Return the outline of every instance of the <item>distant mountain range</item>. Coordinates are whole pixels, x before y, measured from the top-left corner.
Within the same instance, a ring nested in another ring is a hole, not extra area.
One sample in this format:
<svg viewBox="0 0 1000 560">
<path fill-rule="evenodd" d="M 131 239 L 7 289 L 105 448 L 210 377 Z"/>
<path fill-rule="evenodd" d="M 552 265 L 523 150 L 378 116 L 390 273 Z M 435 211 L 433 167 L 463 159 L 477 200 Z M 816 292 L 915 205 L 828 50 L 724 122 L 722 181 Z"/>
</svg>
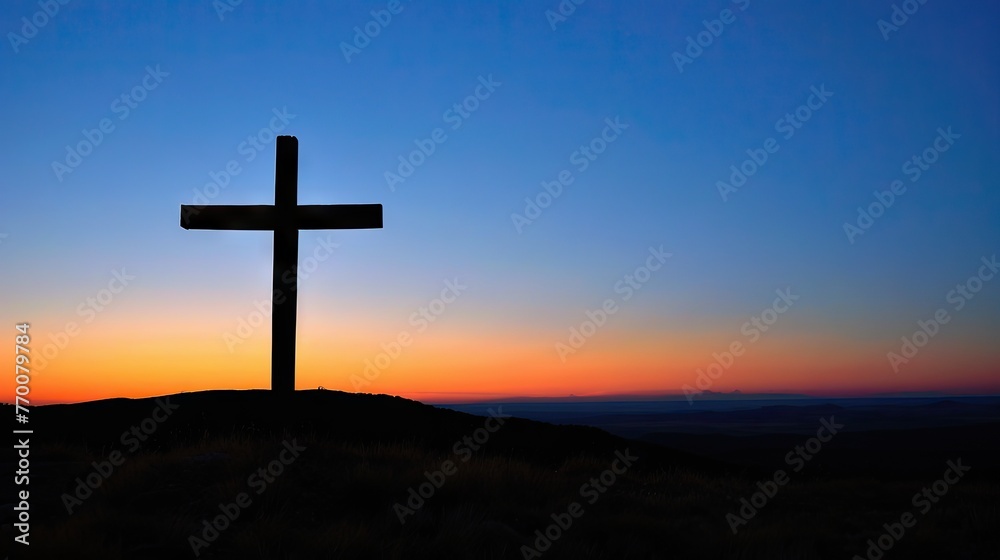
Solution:
<svg viewBox="0 0 1000 560">
<path fill-rule="evenodd" d="M 673 401 L 684 401 L 689 398 L 682 394 L 650 393 L 622 393 L 584 396 L 570 395 L 562 397 L 509 397 L 478 400 L 470 400 L 469 403 L 480 402 L 501 403 L 558 402 L 618 402 Z M 731 392 L 718 392 L 709 390 L 700 392 L 694 397 L 700 400 L 769 400 L 792 399 L 808 399 L 813 397 L 805 394 L 783 393 L 744 393 L 739 390 L 735 390 Z"/>
</svg>

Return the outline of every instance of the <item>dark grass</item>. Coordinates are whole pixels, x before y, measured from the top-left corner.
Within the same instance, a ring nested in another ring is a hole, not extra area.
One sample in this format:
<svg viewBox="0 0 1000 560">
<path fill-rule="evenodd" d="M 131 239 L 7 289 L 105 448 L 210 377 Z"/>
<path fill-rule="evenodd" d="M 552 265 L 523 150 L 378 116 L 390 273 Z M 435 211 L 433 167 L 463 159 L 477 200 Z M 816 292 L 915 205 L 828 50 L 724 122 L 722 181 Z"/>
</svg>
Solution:
<svg viewBox="0 0 1000 560">
<path fill-rule="evenodd" d="M 523 558 L 521 550 L 574 501 L 581 502 L 585 513 L 540 557 L 556 559 L 633 558 L 760 559 L 864 557 L 867 539 L 876 538 L 905 511 L 914 511 L 910 498 L 935 478 L 878 479 L 862 474 L 819 477 L 800 472 L 734 536 L 725 519 L 768 473 L 732 467 L 617 438 L 596 430 L 511 420 L 465 463 L 453 454 L 453 443 L 484 424 L 482 418 L 385 397 L 316 391 L 295 396 L 295 412 L 281 419 L 267 393 L 227 393 L 224 399 L 205 399 L 211 393 L 174 396 L 181 409 L 69 516 L 59 500 L 116 446 L 109 434 L 119 433 L 148 414 L 152 400 L 118 401 L 33 409 L 37 426 L 33 453 L 31 553 L 16 548 L 16 558 L 132 559 L 195 558 L 187 538 L 203 533 L 202 521 L 220 514 L 218 504 L 233 502 L 240 491 L 250 494 L 253 503 L 200 554 L 199 558 L 268 559 L 358 558 L 412 559 L 471 558 L 486 559 Z M 970 472 L 885 554 L 884 558 L 994 558 L 1000 547 L 999 483 Z M 392 507 L 450 458 L 458 469 L 413 516 L 401 523 Z M 592 505 L 580 496 L 580 486 L 612 465 L 615 451 L 627 448 L 641 458 Z M 246 477 L 278 456 L 283 442 L 292 439 L 307 448 L 260 494 L 248 486 Z M 5 546 L 13 540 L 12 528 L 3 526 Z"/>
</svg>

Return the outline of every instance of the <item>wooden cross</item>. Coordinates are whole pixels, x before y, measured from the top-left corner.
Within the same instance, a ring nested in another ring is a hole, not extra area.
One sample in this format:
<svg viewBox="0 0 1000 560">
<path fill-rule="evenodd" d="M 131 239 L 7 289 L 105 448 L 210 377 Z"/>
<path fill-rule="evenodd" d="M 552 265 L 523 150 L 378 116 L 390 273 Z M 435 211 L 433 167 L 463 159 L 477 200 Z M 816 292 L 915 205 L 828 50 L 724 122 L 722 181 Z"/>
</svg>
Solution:
<svg viewBox="0 0 1000 560">
<path fill-rule="evenodd" d="M 333 229 L 363 229 L 383 227 L 382 204 L 322 205 L 297 205 L 298 141 L 294 136 L 278 136 L 276 144 L 275 205 L 227 205 L 209 206 L 181 205 L 181 226 L 185 229 L 274 231 L 272 311 L 272 338 L 271 387 L 274 392 L 293 392 L 295 387 L 295 356 L 297 289 L 298 230 Z"/>
</svg>

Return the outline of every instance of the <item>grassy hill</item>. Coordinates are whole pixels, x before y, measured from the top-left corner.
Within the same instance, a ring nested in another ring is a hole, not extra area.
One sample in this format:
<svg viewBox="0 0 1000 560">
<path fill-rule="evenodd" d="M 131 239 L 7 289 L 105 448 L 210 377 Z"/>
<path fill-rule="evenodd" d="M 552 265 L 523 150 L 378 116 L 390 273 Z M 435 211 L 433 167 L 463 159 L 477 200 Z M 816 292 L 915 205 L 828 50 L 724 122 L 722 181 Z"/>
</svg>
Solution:
<svg viewBox="0 0 1000 560">
<path fill-rule="evenodd" d="M 121 399 L 31 408 L 31 546 L 13 545 L 15 500 L 3 507 L 4 544 L 19 558 L 130 559 L 227 558 L 240 559 L 383 558 L 387 559 L 616 558 L 840 558 L 865 557 L 868 539 L 877 539 L 902 512 L 913 511 L 912 496 L 935 480 L 902 478 L 887 483 L 865 475 L 814 476 L 805 468 L 767 497 L 772 471 L 740 468 L 648 443 L 626 440 L 593 428 L 554 425 L 504 416 L 502 409 L 491 417 L 475 416 L 389 396 L 307 390 L 283 397 L 264 391 L 211 391 L 151 399 Z M 1000 545 L 996 532 L 1000 486 L 992 477 L 978 476 L 973 468 L 893 543 L 885 558 L 993 558 Z M 758 492 L 765 502 L 732 531 L 733 517 Z M 13 457 L 5 465 L 11 473 L 17 468 Z"/>
</svg>

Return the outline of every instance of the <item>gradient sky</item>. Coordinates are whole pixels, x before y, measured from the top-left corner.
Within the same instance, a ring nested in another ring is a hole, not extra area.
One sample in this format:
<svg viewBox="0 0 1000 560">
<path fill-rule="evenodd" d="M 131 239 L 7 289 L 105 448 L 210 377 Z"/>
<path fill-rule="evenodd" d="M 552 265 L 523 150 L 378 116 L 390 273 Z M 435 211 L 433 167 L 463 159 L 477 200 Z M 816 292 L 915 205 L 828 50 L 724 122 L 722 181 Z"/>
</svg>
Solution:
<svg viewBox="0 0 1000 560">
<path fill-rule="evenodd" d="M 709 388 L 856 396 L 891 391 L 997 392 L 1000 388 L 1000 281 L 972 282 L 979 291 L 960 308 L 949 292 L 978 274 L 982 260 L 1000 252 L 1000 176 L 995 165 L 1000 142 L 998 5 L 930 0 L 894 30 L 880 31 L 879 20 L 892 21 L 893 2 L 585 2 L 560 21 L 546 14 L 558 1 L 446 5 L 430 2 L 251 2 L 232 5 L 205 0 L 166 3 L 70 2 L 49 18 L 36 1 L 3 3 L 3 178 L 0 182 L 0 316 L 11 339 L 17 322 L 30 322 L 33 403 L 269 385 L 270 324 L 267 320 L 234 343 L 241 321 L 258 321 L 255 303 L 270 299 L 271 235 L 263 232 L 186 231 L 179 226 L 179 206 L 208 193 L 212 204 L 272 204 L 274 149 L 272 123 L 300 139 L 299 203 L 383 203 L 384 230 L 303 232 L 299 264 L 311 271 L 300 280 L 297 387 L 383 392 L 428 400 L 650 392 L 678 393 L 736 341 L 745 349 Z M 908 362 L 893 367 L 887 356 L 940 308 L 950 318 Z M 907 188 L 853 243 L 843 229 L 897 179 Z M 538 217 L 519 231 L 511 218 L 565 170 L 573 179 Z M 772 137 L 778 147 L 740 189 L 723 197 L 717 185 Z M 390 188 L 385 175 L 439 127 L 445 137 L 405 181 Z M 609 298 L 617 310 L 563 361 L 556 347 Z M 742 325 L 771 307 L 778 289 L 800 297 L 757 339 Z M 670 256 L 627 301 L 617 286 L 661 246 Z M 948 126 L 958 136 L 914 182 L 902 165 L 928 149 Z M 584 170 L 574 152 L 594 141 L 614 118 L 628 126 Z M 113 127 L 70 173 L 53 169 L 104 120 Z M 823 87 L 832 93 L 789 138 L 780 121 Z M 679 55 L 727 8 L 734 14 L 708 45 L 678 68 Z M 370 380 L 362 372 L 402 332 L 412 340 Z M 482 81 L 493 84 L 460 120 L 452 108 L 476 93 Z M 205 188 L 232 160 L 240 167 L 224 189 Z M 432 302 L 454 279 L 468 288 L 446 305 Z M 109 283 L 122 269 L 134 278 L 107 302 Z M 378 35 L 344 55 L 366 23 Z M 432 323 L 418 318 L 422 306 L 440 311 Z M 243 143 L 260 134 L 260 151 Z M 0 358 L 15 361 L 9 343 Z"/>
</svg>

